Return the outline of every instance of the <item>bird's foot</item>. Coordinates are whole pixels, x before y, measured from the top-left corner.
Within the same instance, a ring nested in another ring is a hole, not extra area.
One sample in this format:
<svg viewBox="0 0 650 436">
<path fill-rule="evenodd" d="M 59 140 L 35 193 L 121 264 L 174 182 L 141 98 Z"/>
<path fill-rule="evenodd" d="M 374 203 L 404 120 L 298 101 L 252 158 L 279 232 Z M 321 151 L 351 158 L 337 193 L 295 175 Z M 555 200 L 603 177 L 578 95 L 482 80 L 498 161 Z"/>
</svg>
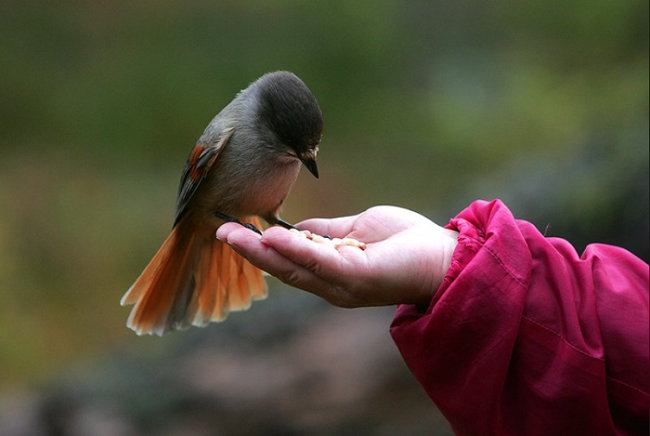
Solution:
<svg viewBox="0 0 650 436">
<path fill-rule="evenodd" d="M 214 212 L 213 215 L 227 222 L 237 223 L 238 224 L 260 235 L 262 235 L 262 231 L 252 224 L 248 223 L 244 223 L 242 222 L 238 219 L 222 213 L 220 212 Z"/>
<path fill-rule="evenodd" d="M 300 233 L 309 239 L 311 239 L 314 234 L 307 230 L 303 230 L 285 221 L 278 217 L 273 217 L 268 221 L 274 225 L 278 225 L 287 229 L 295 233 Z M 320 236 L 316 234 L 316 236 L 327 239 L 333 239 L 328 235 Z"/>
</svg>

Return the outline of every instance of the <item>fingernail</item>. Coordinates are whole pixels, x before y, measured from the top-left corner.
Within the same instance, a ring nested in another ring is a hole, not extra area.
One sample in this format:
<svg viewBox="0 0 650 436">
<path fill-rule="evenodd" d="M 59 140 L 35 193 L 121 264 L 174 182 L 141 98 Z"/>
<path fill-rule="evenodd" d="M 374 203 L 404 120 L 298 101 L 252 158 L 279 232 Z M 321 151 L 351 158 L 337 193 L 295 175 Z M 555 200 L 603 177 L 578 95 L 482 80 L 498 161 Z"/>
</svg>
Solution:
<svg viewBox="0 0 650 436">
<path fill-rule="evenodd" d="M 216 232 L 215 235 L 215 236 L 218 240 L 222 242 L 227 243 L 228 236 L 230 232 L 228 232 L 219 227 Z"/>
</svg>

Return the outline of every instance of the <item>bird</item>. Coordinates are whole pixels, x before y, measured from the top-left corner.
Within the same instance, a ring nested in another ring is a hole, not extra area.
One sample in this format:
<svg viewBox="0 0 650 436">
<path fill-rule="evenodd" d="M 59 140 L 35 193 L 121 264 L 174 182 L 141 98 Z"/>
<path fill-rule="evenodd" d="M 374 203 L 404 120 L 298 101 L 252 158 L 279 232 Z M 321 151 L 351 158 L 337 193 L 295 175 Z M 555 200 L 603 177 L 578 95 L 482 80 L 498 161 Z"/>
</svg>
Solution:
<svg viewBox="0 0 650 436">
<path fill-rule="evenodd" d="M 238 254 L 228 245 L 216 239 L 216 229 L 226 222 L 237 222 L 260 234 L 261 217 L 270 225 L 279 225 L 290 229 L 295 227 L 280 218 L 279 212 L 303 165 L 315 178 L 320 177 L 316 160 L 322 139 L 323 115 L 316 98 L 308 86 L 296 75 L 287 71 L 278 71 L 264 75 L 242 91 L 211 120 L 190 152 L 182 172 L 176 201 L 174 222 L 171 232 L 155 255 L 121 300 L 122 305 L 134 305 L 128 318 L 127 326 L 139 335 L 151 334 L 162 335 L 194 326 L 203 327 L 210 323 L 223 321 L 229 312 L 247 310 L 253 301 L 267 298 L 267 289 L 262 272 Z"/>
</svg>

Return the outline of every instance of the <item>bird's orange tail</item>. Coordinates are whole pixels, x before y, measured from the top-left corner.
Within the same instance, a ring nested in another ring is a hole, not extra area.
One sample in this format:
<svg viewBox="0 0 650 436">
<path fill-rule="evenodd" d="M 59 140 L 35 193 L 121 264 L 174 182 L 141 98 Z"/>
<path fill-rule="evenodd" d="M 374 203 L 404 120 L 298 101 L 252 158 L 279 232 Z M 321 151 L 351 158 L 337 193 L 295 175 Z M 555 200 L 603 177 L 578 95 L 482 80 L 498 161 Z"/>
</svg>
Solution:
<svg viewBox="0 0 650 436">
<path fill-rule="evenodd" d="M 162 335 L 170 331 L 186 329 L 191 325 L 204 326 L 211 322 L 224 320 L 229 312 L 249 309 L 252 301 L 266 298 L 267 291 L 262 272 L 236 253 L 227 245 L 217 240 L 206 240 L 196 235 L 181 221 L 174 229 L 141 275 L 121 299 L 121 305 L 135 304 L 126 325 L 139 335 L 154 334 Z M 258 218 L 249 221 L 259 229 L 260 225 Z"/>
</svg>

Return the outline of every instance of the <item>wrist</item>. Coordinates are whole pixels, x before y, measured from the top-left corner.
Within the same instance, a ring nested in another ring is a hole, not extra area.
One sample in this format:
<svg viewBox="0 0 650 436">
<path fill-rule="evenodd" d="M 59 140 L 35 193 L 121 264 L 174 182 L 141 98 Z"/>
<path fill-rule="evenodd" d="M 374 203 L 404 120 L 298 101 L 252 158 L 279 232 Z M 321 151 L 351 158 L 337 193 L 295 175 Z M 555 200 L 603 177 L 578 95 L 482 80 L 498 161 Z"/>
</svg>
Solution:
<svg viewBox="0 0 650 436">
<path fill-rule="evenodd" d="M 442 228 L 438 228 L 432 236 L 432 240 L 427 243 L 435 247 L 434 251 L 430 253 L 429 262 L 427 270 L 428 280 L 421 282 L 426 285 L 420 291 L 416 298 L 409 302 L 403 301 L 402 303 L 406 304 L 410 303 L 422 308 L 428 307 L 432 299 L 436 294 L 443 283 L 446 276 L 451 266 L 454 253 L 458 244 L 458 232 Z"/>
<path fill-rule="evenodd" d="M 453 255 L 455 251 L 458 244 L 458 240 L 459 232 L 447 229 L 443 229 L 446 235 L 445 242 L 443 248 L 442 276 L 443 280 L 451 265 Z"/>
<path fill-rule="evenodd" d="M 455 231 L 446 229 L 442 229 L 444 233 L 444 237 L 441 240 L 441 258 L 436 276 L 436 281 L 434 284 L 432 291 L 432 296 L 436 294 L 438 290 L 443 283 L 446 276 L 451 266 L 454 253 L 458 244 L 458 237 L 459 233 Z"/>
</svg>

